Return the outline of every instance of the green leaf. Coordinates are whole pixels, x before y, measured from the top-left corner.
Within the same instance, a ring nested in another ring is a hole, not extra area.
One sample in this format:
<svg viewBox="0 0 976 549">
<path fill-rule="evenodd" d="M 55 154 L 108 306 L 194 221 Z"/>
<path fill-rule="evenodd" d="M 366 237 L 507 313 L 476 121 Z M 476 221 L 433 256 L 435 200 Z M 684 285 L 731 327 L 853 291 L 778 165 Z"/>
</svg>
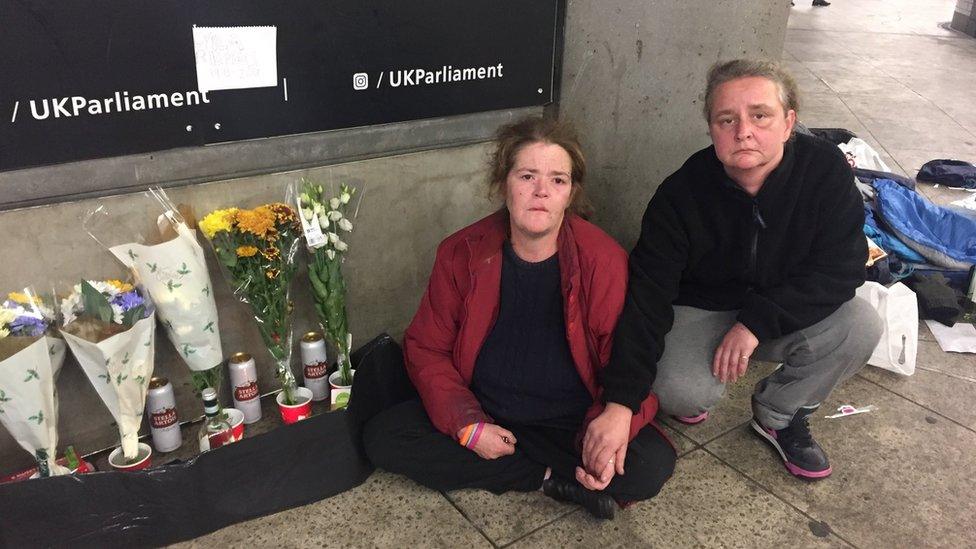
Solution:
<svg viewBox="0 0 976 549">
<path fill-rule="evenodd" d="M 37 414 L 33 415 L 28 418 L 29 421 L 36 421 L 38 425 L 40 425 L 44 422 L 44 418 L 43 411 L 39 411 Z"/>
<path fill-rule="evenodd" d="M 130 361 L 130 358 L 129 353 L 126 353 L 122 361 L 122 364 L 125 365 Z"/>
<path fill-rule="evenodd" d="M 190 354 L 192 354 L 196 353 L 196 350 L 189 344 L 183 344 L 182 347 L 182 351 L 185 356 L 185 357 L 189 357 Z"/>
<path fill-rule="evenodd" d="M 131 327 L 137 322 L 142 319 L 145 314 L 145 305 L 140 305 L 127 311 L 123 314 L 122 323 L 127 326 Z"/>
<path fill-rule="evenodd" d="M 147 381 L 146 380 L 145 376 L 139 375 L 141 376 L 136 376 L 134 379 L 137 383 L 141 385 L 145 383 Z"/>
<path fill-rule="evenodd" d="M 207 285 L 202 289 L 202 293 L 203 293 L 208 296 L 210 296 L 210 292 L 211 292 L 209 285 Z"/>
<path fill-rule="evenodd" d="M 191 272 L 187 267 L 186 263 L 184 262 L 181 267 L 182 268 L 177 271 L 178 274 L 183 275 L 189 274 Z"/>
<path fill-rule="evenodd" d="M 134 261 L 137 257 L 138 259 L 138 254 L 134 253 L 132 249 L 127 250 L 127 255 Z"/>
<path fill-rule="evenodd" d="M 32 369 L 28 369 L 26 373 L 27 373 L 27 377 L 24 380 L 25 383 L 30 381 L 33 379 L 40 379 L 37 371 Z"/>
<path fill-rule="evenodd" d="M 123 376 L 121 373 L 117 375 L 116 381 L 117 385 L 121 385 L 122 381 L 126 380 L 129 377 L 127 376 Z"/>
<path fill-rule="evenodd" d="M 150 271 L 150 273 L 154 273 L 157 271 L 158 265 L 159 264 L 153 263 L 146 263 L 147 267 L 149 267 Z"/>
<path fill-rule="evenodd" d="M 99 374 L 98 377 L 101 378 L 105 379 L 106 383 L 111 383 L 111 378 L 110 374 Z"/>
<path fill-rule="evenodd" d="M 215 333 L 214 326 L 215 323 L 216 322 L 212 321 L 207 323 L 203 329 L 203 331 L 208 331 L 211 333 Z"/>
<path fill-rule="evenodd" d="M 111 323 L 113 318 L 113 312 L 108 298 L 101 293 L 85 280 L 81 280 L 82 300 L 85 314 L 107 323 Z"/>
<path fill-rule="evenodd" d="M 6 396 L 5 392 L 1 389 L 0 390 L 0 402 L 7 402 L 11 400 L 11 398 Z"/>
</svg>

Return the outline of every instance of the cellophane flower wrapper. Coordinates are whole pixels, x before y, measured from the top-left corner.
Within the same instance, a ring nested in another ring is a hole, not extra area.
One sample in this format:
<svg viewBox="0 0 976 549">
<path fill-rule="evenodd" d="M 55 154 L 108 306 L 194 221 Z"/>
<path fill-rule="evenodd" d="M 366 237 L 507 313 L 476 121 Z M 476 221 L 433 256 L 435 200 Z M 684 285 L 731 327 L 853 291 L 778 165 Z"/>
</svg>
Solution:
<svg viewBox="0 0 976 549">
<path fill-rule="evenodd" d="M 75 286 L 71 294 L 61 302 L 61 309 L 63 326 L 61 331 L 69 347 L 100 397 L 115 419 L 118 426 L 123 454 L 127 460 L 134 460 L 138 453 L 138 433 L 142 420 L 148 386 L 154 368 L 155 320 L 152 304 L 146 297 L 146 293 L 128 283 L 88 280 L 89 284 L 112 302 L 111 319 L 93 317 L 92 311 L 87 311 L 80 284 Z M 125 316 L 136 310 L 129 326 Z"/>
<path fill-rule="evenodd" d="M 276 375 L 281 383 L 287 404 L 294 403 L 295 378 L 290 366 L 292 344 L 291 315 L 293 307 L 290 295 L 290 284 L 296 270 L 296 257 L 301 235 L 300 224 L 293 208 L 285 203 L 270 203 L 250 209 L 231 208 L 215 210 L 204 216 L 200 223 L 201 232 L 212 244 L 223 274 L 236 296 L 250 307 L 264 343 L 275 362 Z"/>
<path fill-rule="evenodd" d="M 65 355 L 65 342 L 56 335 L 54 328 L 56 322 L 53 297 L 43 301 L 31 287 L 18 292 L 12 292 L 0 301 L 0 391 L 0 421 L 18 443 L 37 460 L 40 476 L 67 474 L 70 470 L 55 463 L 58 438 L 58 403 L 56 383 Z"/>
<path fill-rule="evenodd" d="M 199 242 L 192 212 L 187 206 L 176 207 L 162 189 L 152 188 L 146 193 L 147 207 L 159 212 L 154 225 L 136 234 L 120 235 L 115 215 L 102 206 L 89 214 L 85 222 L 86 228 L 96 241 L 102 244 L 124 265 L 133 271 L 140 286 L 148 293 L 156 308 L 156 313 L 168 337 L 195 378 L 221 365 L 223 360 L 218 317 L 211 278 L 203 249 Z"/>
<path fill-rule="evenodd" d="M 341 268 L 349 247 L 345 240 L 353 230 L 363 198 L 365 187 L 361 190 L 347 183 L 322 185 L 303 179 L 297 184 L 297 202 L 308 254 L 308 273 L 317 314 L 326 338 L 337 351 L 337 364 L 343 386 L 352 384 L 350 357 L 353 336 L 348 329 L 348 316 L 346 306 L 346 282 Z"/>
</svg>

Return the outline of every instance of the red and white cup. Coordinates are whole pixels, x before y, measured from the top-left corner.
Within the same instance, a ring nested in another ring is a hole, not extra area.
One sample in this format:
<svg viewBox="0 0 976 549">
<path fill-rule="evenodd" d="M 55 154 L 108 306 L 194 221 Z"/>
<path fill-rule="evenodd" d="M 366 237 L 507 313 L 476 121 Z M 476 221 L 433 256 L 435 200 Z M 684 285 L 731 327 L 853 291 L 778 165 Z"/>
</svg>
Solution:
<svg viewBox="0 0 976 549">
<path fill-rule="evenodd" d="M 147 444 L 140 442 L 138 445 L 138 451 L 136 461 L 132 463 L 126 463 L 121 447 L 114 449 L 109 456 L 109 463 L 112 468 L 117 471 L 130 472 L 143 470 L 149 468 L 152 464 L 152 448 Z"/>
<path fill-rule="evenodd" d="M 227 415 L 227 420 L 231 427 L 235 440 L 241 440 L 244 435 L 244 420 L 245 416 L 243 412 L 235 408 L 224 408 L 224 411 Z"/>
<path fill-rule="evenodd" d="M 305 419 L 311 416 L 312 391 L 304 387 L 297 387 L 294 391 L 294 398 L 298 404 L 290 405 L 283 404 L 285 395 L 283 391 L 278 393 L 276 399 L 282 419 L 285 424 L 291 424 Z"/>
</svg>

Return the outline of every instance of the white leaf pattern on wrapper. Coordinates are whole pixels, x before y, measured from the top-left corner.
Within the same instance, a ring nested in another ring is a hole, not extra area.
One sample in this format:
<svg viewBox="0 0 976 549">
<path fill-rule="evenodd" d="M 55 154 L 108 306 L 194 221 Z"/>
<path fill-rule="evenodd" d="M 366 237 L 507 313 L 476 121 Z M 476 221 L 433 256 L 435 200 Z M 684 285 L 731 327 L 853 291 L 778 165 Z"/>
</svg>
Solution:
<svg viewBox="0 0 976 549">
<path fill-rule="evenodd" d="M 136 378 L 152 378 L 154 351 L 155 315 L 151 314 L 126 331 L 97 343 L 89 342 L 66 332 L 62 332 L 66 341 L 94 387 L 118 424 L 123 453 L 128 460 L 136 457 L 138 450 L 138 433 L 145 405 L 147 385 L 140 383 Z M 103 383 L 106 378 L 110 383 Z"/>
<path fill-rule="evenodd" d="M 220 364 L 223 359 L 216 307 L 203 251 L 196 239 L 195 231 L 182 223 L 175 225 L 178 236 L 169 241 L 151 246 L 136 244 L 123 244 L 109 249 L 117 259 L 127 266 L 136 270 L 142 285 L 155 305 L 156 311 L 167 330 L 167 335 L 191 370 L 200 371 L 209 369 Z M 134 249 L 139 261 L 131 259 L 127 252 Z"/>
<path fill-rule="evenodd" d="M 58 438 L 57 433 L 58 407 L 55 384 L 65 356 L 65 343 L 60 339 L 44 335 L 34 343 L 0 363 L 0 421 L 23 448 L 33 455 L 39 450 L 44 450 L 48 456 L 48 467 L 52 474 L 64 474 L 70 471 L 59 465 L 54 462 Z"/>
</svg>

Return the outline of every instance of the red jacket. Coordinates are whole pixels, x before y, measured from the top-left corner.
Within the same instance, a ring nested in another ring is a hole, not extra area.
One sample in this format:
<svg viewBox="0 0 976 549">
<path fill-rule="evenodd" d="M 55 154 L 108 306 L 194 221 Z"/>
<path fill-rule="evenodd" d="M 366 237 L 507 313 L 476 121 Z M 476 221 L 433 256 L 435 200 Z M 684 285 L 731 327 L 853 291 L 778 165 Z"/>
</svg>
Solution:
<svg viewBox="0 0 976 549">
<path fill-rule="evenodd" d="M 428 287 L 415 316 L 404 335 L 404 356 L 407 370 L 435 427 L 455 439 L 459 429 L 476 422 L 493 422 L 469 388 L 478 354 L 494 323 L 499 310 L 503 243 L 508 237 L 509 223 L 507 211 L 501 210 L 461 230 L 443 241 L 438 248 Z M 627 280 L 627 254 L 613 239 L 594 225 L 574 215 L 567 214 L 558 235 L 558 250 L 567 338 L 576 369 L 594 401 L 586 416 L 584 426 L 604 410 L 597 373 L 609 360 L 614 329 L 623 306 Z M 654 418 L 658 407 L 657 397 L 652 392 L 642 403 L 631 424 L 631 438 Z"/>
</svg>

